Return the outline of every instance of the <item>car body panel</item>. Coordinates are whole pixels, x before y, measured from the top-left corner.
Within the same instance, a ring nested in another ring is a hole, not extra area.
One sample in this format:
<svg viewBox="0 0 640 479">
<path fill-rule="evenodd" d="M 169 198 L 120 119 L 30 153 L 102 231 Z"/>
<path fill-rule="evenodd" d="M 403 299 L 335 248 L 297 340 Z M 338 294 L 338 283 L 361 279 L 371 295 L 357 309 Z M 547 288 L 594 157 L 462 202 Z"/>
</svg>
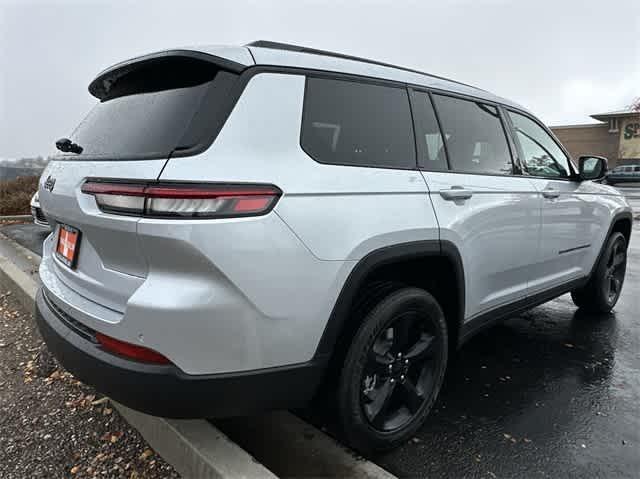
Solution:
<svg viewBox="0 0 640 479">
<path fill-rule="evenodd" d="M 53 266 L 60 280 L 83 296 L 122 314 L 128 298 L 147 274 L 148 266 L 142 254 L 136 233 L 138 218 L 133 216 L 114 215 L 101 212 L 93 197 L 82 193 L 80 189 L 87 178 L 97 178 L 148 180 L 155 180 L 166 162 L 162 159 L 134 161 L 89 161 L 51 160 L 40 178 L 39 195 L 42 208 L 51 223 L 55 238 L 57 237 L 58 223 L 67 224 L 80 230 L 81 236 L 76 269 L 72 270 L 55 258 Z M 56 180 L 51 191 L 44 186 L 48 178 Z"/>
<path fill-rule="evenodd" d="M 449 241 L 458 247 L 462 258 L 465 274 L 465 318 L 470 318 L 484 311 L 526 296 L 528 283 L 531 278 L 529 268 L 537 254 L 540 217 L 540 204 L 539 195 L 527 177 L 507 176 L 489 176 L 470 174 L 454 174 L 447 172 L 422 172 L 428 184 L 440 228 L 440 239 Z M 441 191 L 461 187 L 473 194 L 470 199 L 453 201 L 443 198 Z"/>
<path fill-rule="evenodd" d="M 140 221 L 138 234 L 143 258 L 150 264 L 146 278 L 131 286 L 124 309 L 115 311 L 85 296 L 75 283 L 71 289 L 60 272 L 65 268 L 51 255 L 53 236 L 46 241 L 40 271 L 42 281 L 57 305 L 92 329 L 124 341 L 145 346 L 161 352 L 185 373 L 194 375 L 244 371 L 303 362 L 312 359 L 325 324 L 319 318 L 328 317 L 341 286 L 353 265 L 335 261 L 320 261 L 313 257 L 278 216 L 272 213 L 264 217 L 216 220 L 214 241 L 210 234 L 212 221 L 186 220 L 168 226 L 165 220 L 145 219 Z M 302 281 L 306 286 L 303 290 L 298 287 Z"/>
<path fill-rule="evenodd" d="M 320 164 L 309 157 L 299 145 L 305 78 L 301 75 L 261 73 L 252 77 L 213 146 L 204 154 L 191 157 L 170 159 L 160 179 L 170 181 L 190 180 L 195 177 L 203 177 L 211 181 L 265 182 L 277 185 L 284 193 L 275 210 L 317 258 L 332 261 L 358 260 L 374 249 L 396 243 L 438 238 L 437 224 L 432 207 L 426 197 L 426 186 L 418 171 Z"/>
<path fill-rule="evenodd" d="M 578 181 L 531 178 L 532 183 L 541 194 L 541 203 L 542 207 L 539 256 L 531 265 L 533 279 L 530 285 L 530 295 L 542 290 L 553 288 L 560 284 L 588 275 L 604 241 L 612 219 L 617 213 L 629 210 L 626 201 L 614 188 L 589 181 Z M 560 195 L 553 198 L 546 198 L 542 194 L 550 189 L 556 190 Z"/>
</svg>

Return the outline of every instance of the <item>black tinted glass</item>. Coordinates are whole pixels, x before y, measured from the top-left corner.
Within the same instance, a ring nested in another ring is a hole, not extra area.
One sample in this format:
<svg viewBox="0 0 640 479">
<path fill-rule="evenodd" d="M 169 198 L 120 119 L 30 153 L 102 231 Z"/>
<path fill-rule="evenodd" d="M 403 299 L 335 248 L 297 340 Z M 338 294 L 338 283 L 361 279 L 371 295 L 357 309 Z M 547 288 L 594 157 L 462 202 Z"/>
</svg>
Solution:
<svg viewBox="0 0 640 479">
<path fill-rule="evenodd" d="M 202 62 L 202 68 L 192 65 L 187 69 L 184 63 L 178 70 L 169 70 L 175 64 L 170 62 L 160 68 L 156 65 L 153 69 L 143 68 L 131 72 L 116 81 L 100 102 L 90 111 L 71 136 L 71 140 L 84 148 L 80 155 L 71 155 L 79 159 L 96 157 L 102 159 L 166 158 L 175 149 L 185 150 L 212 141 L 217 131 L 217 115 L 222 113 L 221 106 L 238 75 L 216 69 Z"/>
<path fill-rule="evenodd" d="M 416 139 L 418 154 L 418 162 L 420 167 L 432 171 L 443 171 L 448 169 L 446 153 L 438 124 L 430 98 L 428 94 L 424 92 L 412 91 L 411 94 L 413 102 L 413 112 L 416 125 Z"/>
<path fill-rule="evenodd" d="M 408 96 L 405 89 L 348 81 L 319 78 L 308 78 L 306 88 L 301 140 L 302 147 L 315 160 L 323 163 L 396 168 L 415 168 L 415 149 Z"/>
<path fill-rule="evenodd" d="M 512 174 L 512 169 L 511 157 L 505 133 L 497 109 L 493 106 L 478 102 L 440 95 L 434 95 L 434 100 L 446 141 L 451 168 L 456 171 L 493 174 Z"/>
</svg>

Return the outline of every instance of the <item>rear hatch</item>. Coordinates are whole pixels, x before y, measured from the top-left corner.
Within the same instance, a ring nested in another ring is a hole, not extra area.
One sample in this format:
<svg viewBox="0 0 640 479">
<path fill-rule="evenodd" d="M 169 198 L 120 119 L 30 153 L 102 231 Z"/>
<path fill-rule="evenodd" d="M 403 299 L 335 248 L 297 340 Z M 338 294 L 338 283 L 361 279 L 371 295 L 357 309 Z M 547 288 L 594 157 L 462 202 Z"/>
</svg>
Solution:
<svg viewBox="0 0 640 479">
<path fill-rule="evenodd" d="M 147 266 L 137 238 L 136 229 L 139 217 L 109 214 L 99 209 L 93 196 L 84 193 L 80 190 L 87 180 L 99 180 L 149 182 L 157 180 L 167 160 L 172 157 L 197 154 L 210 146 L 231 108 L 231 92 L 239 72 L 245 66 L 211 55 L 181 50 L 148 56 L 121 64 L 102 73 L 91 83 L 89 90 L 99 100 L 65 143 L 74 144 L 73 152 L 67 152 L 52 159 L 41 177 L 39 191 L 41 207 L 52 224 L 53 236 L 46 244 L 50 254 L 54 255 L 61 224 L 78 232 L 76 257 L 72 265 L 54 257 L 53 267 L 58 278 L 67 286 L 88 299 L 122 313 L 128 299 L 147 275 Z"/>
</svg>

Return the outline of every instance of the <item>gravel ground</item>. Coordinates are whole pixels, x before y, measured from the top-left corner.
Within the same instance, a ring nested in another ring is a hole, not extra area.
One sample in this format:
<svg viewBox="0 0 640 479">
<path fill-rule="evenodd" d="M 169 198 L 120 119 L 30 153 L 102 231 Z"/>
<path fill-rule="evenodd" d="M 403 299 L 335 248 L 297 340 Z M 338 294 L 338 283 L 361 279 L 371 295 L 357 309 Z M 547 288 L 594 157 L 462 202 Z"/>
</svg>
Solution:
<svg viewBox="0 0 640 479">
<path fill-rule="evenodd" d="M 142 437 L 123 420 L 108 401 L 91 388 L 82 384 L 58 366 L 48 353 L 41 339 L 31 316 L 20 309 L 10 293 L 0 291 L 0 477 L 4 479 L 17 478 L 56 478 L 60 477 L 83 478 L 178 478 L 177 472 L 151 449 Z"/>
</svg>

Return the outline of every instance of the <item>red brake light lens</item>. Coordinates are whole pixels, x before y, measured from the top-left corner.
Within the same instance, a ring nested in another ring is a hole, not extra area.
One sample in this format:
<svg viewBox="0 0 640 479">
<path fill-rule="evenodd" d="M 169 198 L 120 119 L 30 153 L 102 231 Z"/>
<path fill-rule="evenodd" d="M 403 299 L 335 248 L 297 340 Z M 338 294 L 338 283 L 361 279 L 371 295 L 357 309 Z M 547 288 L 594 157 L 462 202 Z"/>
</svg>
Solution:
<svg viewBox="0 0 640 479">
<path fill-rule="evenodd" d="M 202 185 L 149 183 L 145 184 L 123 183 L 90 180 L 83 185 L 81 191 L 94 196 L 100 209 L 105 212 L 153 217 L 192 218 L 217 218 L 265 215 L 274 207 L 282 193 L 277 187 L 270 185 L 236 185 L 206 184 Z"/>
<path fill-rule="evenodd" d="M 148 348 L 125 342 L 100 333 L 96 333 L 96 338 L 105 350 L 127 358 L 143 362 L 159 364 L 169 364 L 170 362 L 167 358 L 159 353 Z"/>
</svg>

